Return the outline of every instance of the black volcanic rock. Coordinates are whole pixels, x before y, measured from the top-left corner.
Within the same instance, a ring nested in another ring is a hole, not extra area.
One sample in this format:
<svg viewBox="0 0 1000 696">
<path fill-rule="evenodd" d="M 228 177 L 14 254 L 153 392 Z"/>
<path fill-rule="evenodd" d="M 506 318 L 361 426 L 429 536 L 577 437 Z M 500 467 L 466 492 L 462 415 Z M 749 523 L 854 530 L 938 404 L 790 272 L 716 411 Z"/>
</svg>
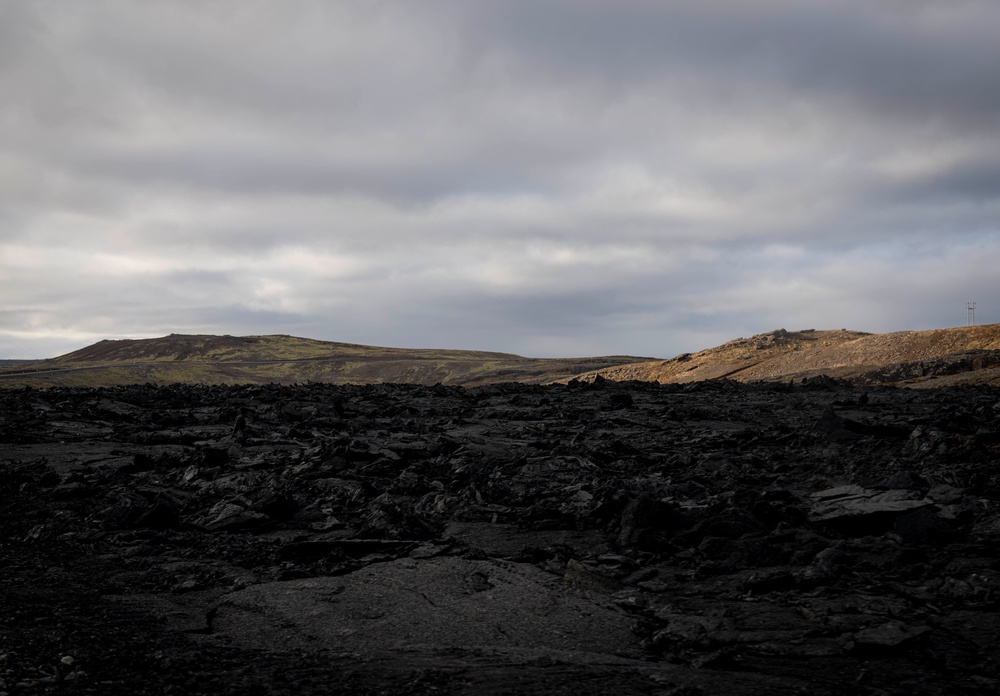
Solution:
<svg viewBox="0 0 1000 696">
<path fill-rule="evenodd" d="M 502 384 L 469 390 L 438 386 L 133 386 L 101 390 L 0 391 L 0 600 L 7 609 L 0 626 L 0 691 L 108 693 L 416 693 L 814 694 L 995 693 L 1000 690 L 998 610 L 1000 527 L 1000 427 L 997 390 L 855 390 L 835 380 L 811 379 L 804 385 L 743 385 L 726 381 L 667 386 L 602 381 L 548 387 Z"/>
</svg>

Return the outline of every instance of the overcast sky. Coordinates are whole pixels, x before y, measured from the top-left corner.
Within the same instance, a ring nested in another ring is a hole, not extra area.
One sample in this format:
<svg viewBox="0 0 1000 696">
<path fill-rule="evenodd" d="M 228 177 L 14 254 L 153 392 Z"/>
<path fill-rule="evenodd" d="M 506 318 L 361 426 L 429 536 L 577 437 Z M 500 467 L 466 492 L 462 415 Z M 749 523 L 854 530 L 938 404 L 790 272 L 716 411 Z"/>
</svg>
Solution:
<svg viewBox="0 0 1000 696">
<path fill-rule="evenodd" d="M 170 333 L 285 334 L 377 345 L 501 350 L 533 356 L 632 355 L 666 357 L 777 328 L 846 328 L 876 332 L 964 325 L 967 300 L 977 300 L 977 323 L 1000 322 L 1000 4 L 995 0 L 375 0 L 309 1 L 2 0 L 0 15 L 0 358 L 52 357 L 104 338 L 154 337 Z"/>
</svg>

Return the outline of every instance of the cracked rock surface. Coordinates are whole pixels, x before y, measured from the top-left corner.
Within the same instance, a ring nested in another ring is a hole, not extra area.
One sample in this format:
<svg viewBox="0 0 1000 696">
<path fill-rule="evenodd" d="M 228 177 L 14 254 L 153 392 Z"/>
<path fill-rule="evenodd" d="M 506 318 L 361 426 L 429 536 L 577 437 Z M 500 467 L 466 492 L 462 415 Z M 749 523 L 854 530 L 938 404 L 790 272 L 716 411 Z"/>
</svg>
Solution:
<svg viewBox="0 0 1000 696">
<path fill-rule="evenodd" d="M 618 694 L 992 694 L 1000 691 L 1000 623 L 996 619 L 1000 566 L 1000 390 L 859 390 L 822 378 L 795 385 L 575 383 L 545 387 L 508 384 L 471 389 L 393 385 L 363 386 L 133 387 L 0 391 L 0 693 L 189 694 L 211 693 Z"/>
</svg>

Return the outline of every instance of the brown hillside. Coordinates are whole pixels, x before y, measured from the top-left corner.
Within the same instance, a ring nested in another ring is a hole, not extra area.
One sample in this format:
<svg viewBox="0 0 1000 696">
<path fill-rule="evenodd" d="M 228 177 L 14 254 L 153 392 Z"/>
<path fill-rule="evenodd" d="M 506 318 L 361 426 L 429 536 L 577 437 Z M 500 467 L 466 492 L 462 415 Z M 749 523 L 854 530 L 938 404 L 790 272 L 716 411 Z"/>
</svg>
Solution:
<svg viewBox="0 0 1000 696">
<path fill-rule="evenodd" d="M 598 376 L 616 381 L 633 380 L 679 383 L 726 378 L 738 381 L 785 381 L 825 375 L 861 384 L 897 384 L 918 387 L 941 386 L 966 383 L 1000 384 L 1000 324 L 982 326 L 875 334 L 842 330 L 790 332 L 782 329 L 732 341 L 720 346 L 666 360 L 611 367 L 581 376 L 581 380 L 591 380 Z"/>
</svg>

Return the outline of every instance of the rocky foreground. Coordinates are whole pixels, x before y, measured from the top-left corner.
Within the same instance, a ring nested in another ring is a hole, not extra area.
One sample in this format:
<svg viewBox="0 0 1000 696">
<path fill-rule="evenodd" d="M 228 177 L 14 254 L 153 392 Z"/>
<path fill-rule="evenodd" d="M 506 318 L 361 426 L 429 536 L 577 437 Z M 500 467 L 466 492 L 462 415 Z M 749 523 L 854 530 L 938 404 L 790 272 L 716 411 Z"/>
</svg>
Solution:
<svg viewBox="0 0 1000 696">
<path fill-rule="evenodd" d="M 981 388 L 917 391 L 876 388 L 864 392 L 818 378 L 795 387 L 714 382 L 674 385 L 595 383 L 545 387 L 510 384 L 478 388 L 399 386 L 136 387 L 0 391 L 0 693 L 147 694 L 232 693 L 345 694 L 994 694 L 1000 691 L 1000 560 L 1000 391 Z"/>
</svg>

